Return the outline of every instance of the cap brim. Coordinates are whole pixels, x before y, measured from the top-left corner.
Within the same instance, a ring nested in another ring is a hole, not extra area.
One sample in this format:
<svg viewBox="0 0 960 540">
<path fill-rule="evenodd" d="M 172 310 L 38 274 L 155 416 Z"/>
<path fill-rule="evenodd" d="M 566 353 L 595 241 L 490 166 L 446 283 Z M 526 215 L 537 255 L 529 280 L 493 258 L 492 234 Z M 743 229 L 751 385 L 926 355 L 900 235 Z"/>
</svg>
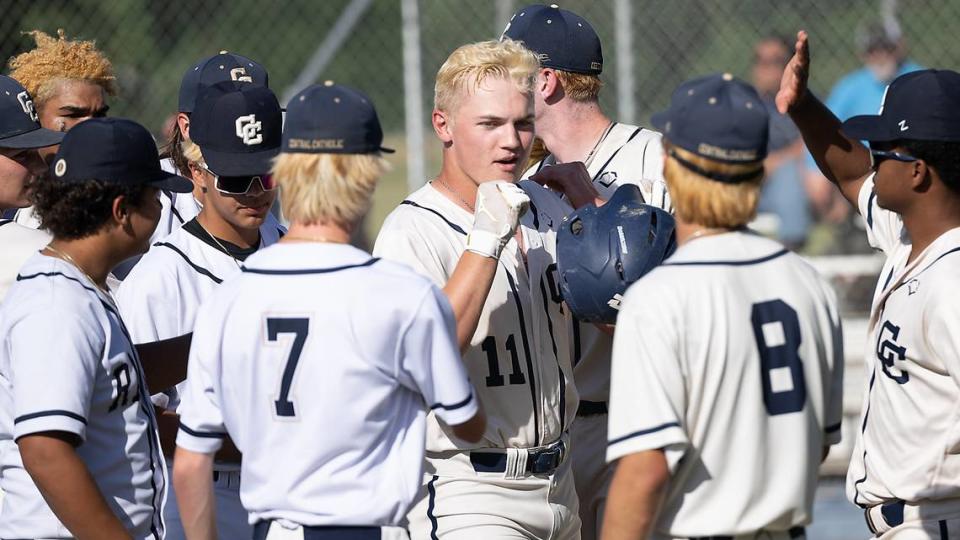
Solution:
<svg viewBox="0 0 960 540">
<path fill-rule="evenodd" d="M 193 182 L 187 178 L 160 170 L 152 177 L 143 183 L 160 189 L 177 193 L 188 193 L 193 191 Z"/>
<path fill-rule="evenodd" d="M 0 147 L 4 148 L 27 149 L 48 147 L 60 144 L 65 134 L 65 133 L 42 128 L 38 128 L 31 131 L 3 139 L 0 139 Z"/>
<path fill-rule="evenodd" d="M 208 169 L 219 176 L 238 176 L 262 174 L 270 171 L 272 167 L 272 161 L 280 152 L 280 147 L 251 153 L 226 153 L 201 147 L 201 152 Z"/>
<path fill-rule="evenodd" d="M 881 116 L 877 115 L 862 115 L 855 116 L 843 122 L 842 127 L 842 132 L 848 137 L 855 140 L 884 142 L 898 139 L 899 137 L 884 126 Z"/>
<path fill-rule="evenodd" d="M 395 149 L 390 148 L 381 146 L 377 149 L 383 153 L 391 153 L 389 154 L 395 153 Z"/>
</svg>

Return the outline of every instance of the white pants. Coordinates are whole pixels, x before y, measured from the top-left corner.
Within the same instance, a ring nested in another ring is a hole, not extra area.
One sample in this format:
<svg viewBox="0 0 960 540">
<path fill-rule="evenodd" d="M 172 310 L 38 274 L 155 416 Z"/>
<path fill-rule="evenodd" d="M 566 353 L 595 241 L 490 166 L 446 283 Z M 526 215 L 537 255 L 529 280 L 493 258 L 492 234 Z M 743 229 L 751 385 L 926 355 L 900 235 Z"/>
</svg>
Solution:
<svg viewBox="0 0 960 540">
<path fill-rule="evenodd" d="M 253 536 L 253 529 L 249 522 L 249 514 L 241 504 L 239 491 L 240 483 L 240 472 L 219 472 L 214 483 L 214 492 L 216 500 L 216 522 L 219 540 L 250 540 Z M 187 540 L 180 517 L 172 480 L 168 484 L 167 499 L 164 509 L 164 520 L 166 528 L 164 540 Z M 172 461 L 167 461 L 168 470 L 172 470 Z"/>
<path fill-rule="evenodd" d="M 447 453 L 444 458 L 428 458 L 424 482 L 417 502 L 408 514 L 410 537 L 414 540 L 431 540 L 437 538 L 448 540 L 483 540 L 505 538 L 555 540 L 575 540 L 581 538 L 577 499 L 568 458 L 551 475 L 511 475 L 507 473 L 476 472 L 470 462 L 468 452 Z M 518 449 L 509 449 L 507 471 L 515 470 L 518 459 L 525 460 L 525 456 L 518 458 L 514 455 Z"/>
<path fill-rule="evenodd" d="M 928 501 L 917 504 L 905 503 L 903 511 L 903 523 L 894 527 L 890 527 L 883 518 L 880 506 L 871 507 L 867 512 L 878 533 L 875 537 L 884 540 L 946 540 L 960 539 L 960 499 L 948 499 L 950 500 Z"/>
<path fill-rule="evenodd" d="M 582 522 L 581 535 L 582 540 L 594 540 L 600 538 L 600 534 L 608 491 L 613 476 L 614 466 L 606 461 L 608 414 L 597 414 L 588 416 L 578 416 L 570 427 L 571 445 L 570 458 L 576 490 L 579 500 L 579 516 Z"/>
</svg>

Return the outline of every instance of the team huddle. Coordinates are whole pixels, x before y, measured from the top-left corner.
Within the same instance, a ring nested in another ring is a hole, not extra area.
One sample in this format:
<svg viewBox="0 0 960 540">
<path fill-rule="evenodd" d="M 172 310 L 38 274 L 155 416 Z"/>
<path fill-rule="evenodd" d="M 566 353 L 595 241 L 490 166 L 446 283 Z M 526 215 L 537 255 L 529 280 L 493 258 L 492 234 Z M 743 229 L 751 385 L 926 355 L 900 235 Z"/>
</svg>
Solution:
<svg viewBox="0 0 960 540">
<path fill-rule="evenodd" d="M 700 77 L 680 85 L 649 128 L 614 122 L 599 106 L 603 60 L 600 40 L 587 20 L 557 6 L 530 5 L 515 12 L 500 39 L 463 45 L 451 53 L 437 73 L 431 125 L 442 146 L 441 170 L 388 214 L 370 254 L 350 244 L 387 166 L 383 132 L 374 105 L 361 90 L 328 81 L 305 88 L 281 108 L 263 65 L 226 50 L 189 66 L 181 82 L 176 122 L 161 154 L 148 130 L 132 120 L 106 117 L 106 98 L 116 92 L 109 64 L 91 44 L 37 34 L 38 50 L 12 59 L 12 77 L 0 76 L 0 245 L 0 539 L 601 539 L 805 539 L 821 462 L 841 437 L 844 356 L 839 307 L 831 286 L 801 257 L 747 228 L 755 217 L 769 141 L 770 115 L 753 87 L 726 73 Z M 865 532 L 884 539 L 960 539 L 960 308 L 950 295 L 960 275 L 960 73 L 927 69 L 894 79 L 879 113 L 840 122 L 806 87 L 811 64 L 807 34 L 800 32 L 777 97 L 777 108 L 792 118 L 819 167 L 864 218 L 870 244 L 887 256 L 870 315 L 864 403 L 846 493 L 864 512 Z M 44 48 L 70 52 L 70 65 L 38 62 Z M 536 138 L 546 153 L 531 159 Z"/>
</svg>

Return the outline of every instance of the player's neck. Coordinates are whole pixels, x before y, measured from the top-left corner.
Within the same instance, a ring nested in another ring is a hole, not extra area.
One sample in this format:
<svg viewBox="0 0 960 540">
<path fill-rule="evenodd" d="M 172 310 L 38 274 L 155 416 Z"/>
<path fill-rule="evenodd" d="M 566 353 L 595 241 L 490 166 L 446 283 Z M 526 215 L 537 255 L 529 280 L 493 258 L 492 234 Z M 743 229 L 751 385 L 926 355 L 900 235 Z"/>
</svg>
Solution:
<svg viewBox="0 0 960 540">
<path fill-rule="evenodd" d="M 675 227 L 676 239 L 678 245 L 682 245 L 699 238 L 718 235 L 730 232 L 736 229 L 717 227 L 709 227 L 699 224 L 683 222 L 680 218 L 676 218 L 676 223 Z"/>
<path fill-rule="evenodd" d="M 284 236 L 280 241 L 285 243 L 302 242 L 335 243 L 346 244 L 350 241 L 352 230 L 336 224 L 330 223 L 311 223 L 293 222 Z"/>
<path fill-rule="evenodd" d="M 434 188 L 445 197 L 458 206 L 471 213 L 474 213 L 477 190 L 477 184 L 460 168 L 455 164 L 445 155 L 440 173 L 436 178 L 433 184 Z"/>
<path fill-rule="evenodd" d="M 561 109 L 556 107 L 537 127 L 537 134 L 544 140 L 544 144 L 559 163 L 585 161 L 592 150 L 596 147 L 610 125 L 611 121 L 596 103 L 571 103 Z"/>
<path fill-rule="evenodd" d="M 910 237 L 912 248 L 909 260 L 911 261 L 945 233 L 960 226 L 960 197 L 950 195 L 937 198 L 936 204 L 917 205 L 901 214 L 905 227 Z"/>
<path fill-rule="evenodd" d="M 251 229 L 238 227 L 228 221 L 211 209 L 211 211 L 202 211 L 197 215 L 197 220 L 204 230 L 218 239 L 223 240 L 242 248 L 249 248 L 259 244 L 260 240 L 259 228 Z M 207 205 L 203 210 L 207 210 Z"/>
<path fill-rule="evenodd" d="M 77 267 L 79 271 L 94 281 L 96 285 L 103 289 L 107 288 L 106 279 L 113 268 L 134 254 L 122 249 L 118 249 L 118 244 L 105 231 L 100 233 L 74 240 L 55 239 L 48 244 L 52 249 L 44 250 L 44 254 L 57 257 Z"/>
</svg>

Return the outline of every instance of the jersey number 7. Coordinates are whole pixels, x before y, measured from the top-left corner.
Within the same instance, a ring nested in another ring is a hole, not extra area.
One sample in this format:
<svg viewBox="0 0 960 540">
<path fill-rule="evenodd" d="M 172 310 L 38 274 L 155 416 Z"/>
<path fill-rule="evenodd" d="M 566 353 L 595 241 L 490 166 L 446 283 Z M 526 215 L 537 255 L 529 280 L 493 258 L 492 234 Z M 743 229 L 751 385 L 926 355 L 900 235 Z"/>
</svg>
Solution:
<svg viewBox="0 0 960 540">
<path fill-rule="evenodd" d="M 296 368 L 303 350 L 309 329 L 309 318 L 267 318 L 267 325 L 268 341 L 277 342 L 279 334 L 294 334 L 293 342 L 283 371 L 278 399 L 274 401 L 276 416 L 281 417 L 295 417 L 295 407 L 293 402 L 289 400 L 289 396 Z"/>
<path fill-rule="evenodd" d="M 799 353 L 801 338 L 799 319 L 796 311 L 782 300 L 772 300 L 752 305 L 751 320 L 760 358 L 761 376 L 764 403 L 769 415 L 773 416 L 801 411 L 805 405 L 807 394 L 802 362 Z"/>
</svg>

